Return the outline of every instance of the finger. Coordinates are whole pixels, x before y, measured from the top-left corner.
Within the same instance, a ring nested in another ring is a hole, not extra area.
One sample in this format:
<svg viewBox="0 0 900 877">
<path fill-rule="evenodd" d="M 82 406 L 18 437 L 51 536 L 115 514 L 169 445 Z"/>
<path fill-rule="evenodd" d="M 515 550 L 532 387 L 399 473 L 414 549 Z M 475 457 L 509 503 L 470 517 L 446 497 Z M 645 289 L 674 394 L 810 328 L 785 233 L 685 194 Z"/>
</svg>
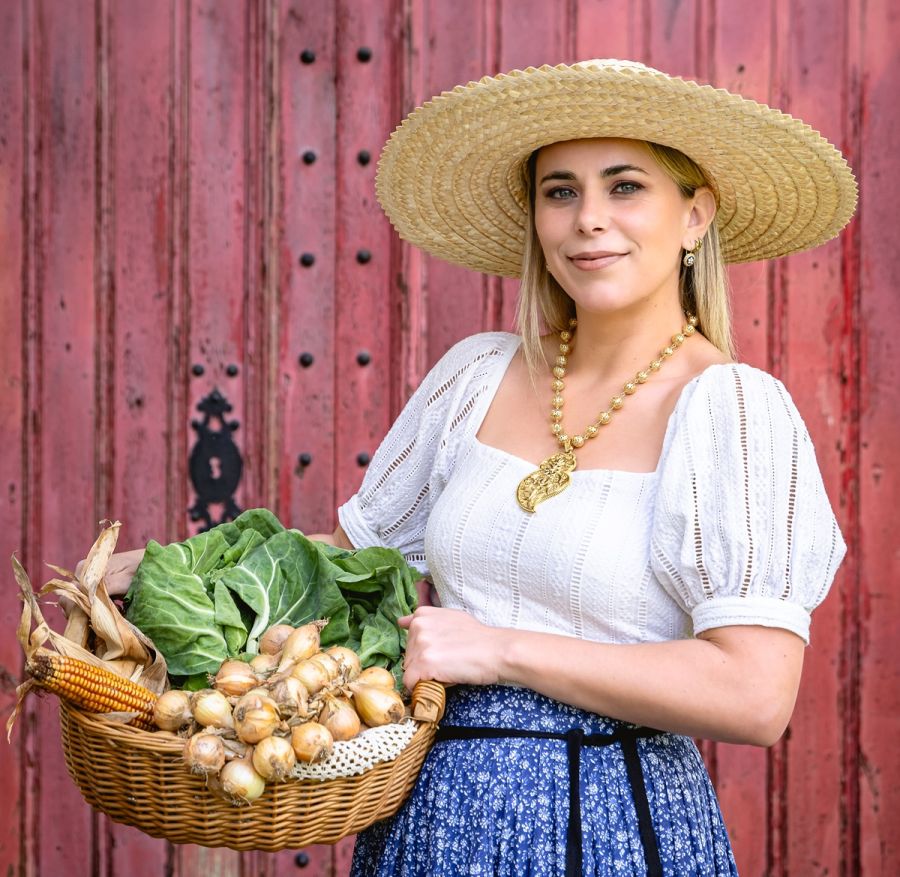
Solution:
<svg viewBox="0 0 900 877">
<path fill-rule="evenodd" d="M 413 615 L 407 615 L 397 619 L 397 623 L 400 628 L 408 629 L 412 621 Z"/>
<path fill-rule="evenodd" d="M 415 685 L 419 679 L 419 674 L 414 672 L 413 670 L 406 670 L 403 675 L 403 684 L 409 691 L 413 691 Z"/>
</svg>

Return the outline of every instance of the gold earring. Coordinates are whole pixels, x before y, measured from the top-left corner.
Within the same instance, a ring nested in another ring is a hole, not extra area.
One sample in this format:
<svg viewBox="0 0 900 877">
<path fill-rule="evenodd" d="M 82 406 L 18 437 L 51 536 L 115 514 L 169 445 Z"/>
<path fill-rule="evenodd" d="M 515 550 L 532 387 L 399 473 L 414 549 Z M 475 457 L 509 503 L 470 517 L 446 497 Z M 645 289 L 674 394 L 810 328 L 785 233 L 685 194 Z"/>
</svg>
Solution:
<svg viewBox="0 0 900 877">
<path fill-rule="evenodd" d="M 695 265 L 696 257 L 699 253 L 702 247 L 702 239 L 698 239 L 690 250 L 686 251 L 683 260 L 683 265 L 688 268 L 691 268 Z"/>
</svg>

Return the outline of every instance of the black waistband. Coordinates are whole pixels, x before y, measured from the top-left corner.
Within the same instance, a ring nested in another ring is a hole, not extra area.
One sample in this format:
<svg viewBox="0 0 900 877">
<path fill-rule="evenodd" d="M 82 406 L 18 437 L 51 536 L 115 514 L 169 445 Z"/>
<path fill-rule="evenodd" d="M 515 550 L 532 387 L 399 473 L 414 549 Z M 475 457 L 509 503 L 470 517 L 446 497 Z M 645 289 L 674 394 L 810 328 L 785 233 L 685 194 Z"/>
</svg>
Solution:
<svg viewBox="0 0 900 877">
<path fill-rule="evenodd" d="M 446 740 L 516 738 L 559 740 L 566 741 L 569 773 L 569 813 L 567 831 L 565 877 L 583 877 L 582 829 L 580 795 L 580 751 L 583 746 L 602 747 L 621 744 L 638 821 L 639 832 L 643 848 L 648 877 L 663 877 L 656 836 L 653 826 L 637 746 L 637 739 L 656 736 L 664 732 L 648 728 L 621 729 L 611 734 L 586 734 L 579 728 L 564 733 L 485 727 L 442 726 L 436 731 L 435 742 Z"/>
</svg>

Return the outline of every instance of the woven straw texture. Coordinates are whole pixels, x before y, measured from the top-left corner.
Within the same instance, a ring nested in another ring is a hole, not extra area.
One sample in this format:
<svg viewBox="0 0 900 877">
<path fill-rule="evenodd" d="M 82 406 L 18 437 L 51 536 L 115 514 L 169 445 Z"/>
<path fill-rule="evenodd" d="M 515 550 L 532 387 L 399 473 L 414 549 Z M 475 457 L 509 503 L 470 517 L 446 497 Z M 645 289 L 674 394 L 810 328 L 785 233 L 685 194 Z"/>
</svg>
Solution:
<svg viewBox="0 0 900 877">
<path fill-rule="evenodd" d="M 359 775 L 369 770 L 376 764 L 396 758 L 406 747 L 413 737 L 418 725 L 412 718 L 401 722 L 368 729 L 365 733 L 347 741 L 335 741 L 332 748 L 332 754 L 325 762 L 318 764 L 298 762 L 293 769 L 292 776 L 301 779 L 328 780 Z"/>
<path fill-rule="evenodd" d="M 378 764 L 359 776 L 330 780 L 297 780 L 268 785 L 262 796 L 247 807 L 236 807 L 207 790 L 205 780 L 189 773 L 182 762 L 182 743 L 85 713 L 60 700 L 60 715 L 64 755 L 69 772 L 90 805 L 116 821 L 136 827 L 151 836 L 165 838 L 172 842 L 245 850 L 274 851 L 335 842 L 395 813 L 409 794 L 434 737 L 437 722 L 443 714 L 446 690 L 437 682 L 419 682 L 413 694 L 413 715 L 425 717 L 409 743 L 395 760 Z"/>
<path fill-rule="evenodd" d="M 376 188 L 380 204 L 402 238 L 445 260 L 488 273 L 519 277 L 527 213 L 522 168 L 530 154 L 539 147 L 564 140 L 603 137 L 637 139 L 674 147 L 698 162 L 715 189 L 719 203 L 717 219 L 725 260 L 732 263 L 772 258 L 819 245 L 836 236 L 852 216 L 857 200 L 856 180 L 840 152 L 811 127 L 779 111 L 727 91 L 670 76 L 634 62 L 588 61 L 572 66 L 530 68 L 483 79 L 441 94 L 410 114 L 387 141 L 379 163 Z"/>
</svg>

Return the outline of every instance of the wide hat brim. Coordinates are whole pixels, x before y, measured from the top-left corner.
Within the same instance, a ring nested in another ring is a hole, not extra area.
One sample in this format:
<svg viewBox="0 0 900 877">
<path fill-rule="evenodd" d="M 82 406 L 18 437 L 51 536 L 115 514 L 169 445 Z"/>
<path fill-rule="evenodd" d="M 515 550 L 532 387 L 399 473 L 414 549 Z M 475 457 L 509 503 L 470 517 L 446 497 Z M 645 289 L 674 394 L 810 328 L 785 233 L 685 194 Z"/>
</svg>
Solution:
<svg viewBox="0 0 900 877">
<path fill-rule="evenodd" d="M 673 147 L 695 160 L 710 181 L 718 199 L 717 224 L 725 261 L 734 263 L 773 258 L 817 246 L 835 237 L 851 218 L 857 201 L 857 182 L 840 152 L 810 126 L 773 108 L 711 86 L 677 78 L 629 61 L 588 61 L 574 65 L 542 66 L 486 78 L 441 94 L 412 112 L 389 138 L 378 164 L 376 196 L 401 238 L 449 262 L 499 276 L 520 276 L 527 208 L 521 168 L 534 150 L 554 142 L 601 137 L 637 139 Z"/>
</svg>

